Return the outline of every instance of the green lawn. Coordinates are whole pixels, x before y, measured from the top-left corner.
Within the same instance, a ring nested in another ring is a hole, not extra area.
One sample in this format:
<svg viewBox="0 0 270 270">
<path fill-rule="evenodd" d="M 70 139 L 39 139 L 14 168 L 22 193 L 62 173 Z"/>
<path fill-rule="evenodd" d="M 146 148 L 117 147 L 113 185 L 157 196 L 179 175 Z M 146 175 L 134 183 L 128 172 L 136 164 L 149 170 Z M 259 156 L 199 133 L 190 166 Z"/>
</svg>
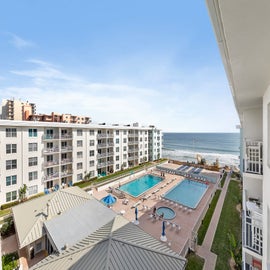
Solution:
<svg viewBox="0 0 270 270">
<path fill-rule="evenodd" d="M 240 213 L 236 209 L 236 205 L 240 202 L 241 198 L 241 192 L 239 186 L 239 181 L 231 181 L 228 188 L 220 218 L 212 246 L 211 251 L 218 255 L 217 259 L 216 268 L 218 270 L 226 270 L 230 268 L 228 263 L 230 258 L 228 234 L 230 231 L 238 241 L 241 241 L 241 224 Z"/>
<path fill-rule="evenodd" d="M 223 188 L 225 181 L 225 180 L 227 176 L 227 172 L 225 172 L 221 180 L 221 188 Z"/>
<path fill-rule="evenodd" d="M 193 253 L 189 253 L 186 257 L 186 258 L 188 261 L 187 265 L 185 269 L 188 270 L 202 270 L 204 265 L 204 259 L 198 256 Z"/>
<path fill-rule="evenodd" d="M 198 231 L 198 244 L 201 245 L 202 245 L 204 238 L 208 228 L 211 221 L 212 216 L 213 214 L 218 200 L 221 192 L 221 190 L 217 190 L 213 198 L 209 208 L 207 211 L 202 223 Z"/>
</svg>

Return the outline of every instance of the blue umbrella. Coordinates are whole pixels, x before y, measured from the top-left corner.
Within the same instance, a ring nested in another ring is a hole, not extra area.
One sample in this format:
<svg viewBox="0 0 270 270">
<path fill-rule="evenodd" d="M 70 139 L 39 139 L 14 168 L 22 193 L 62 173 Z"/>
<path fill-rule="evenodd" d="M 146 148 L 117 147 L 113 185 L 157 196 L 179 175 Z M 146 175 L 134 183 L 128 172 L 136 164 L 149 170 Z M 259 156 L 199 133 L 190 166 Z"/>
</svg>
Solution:
<svg viewBox="0 0 270 270">
<path fill-rule="evenodd" d="M 162 236 L 165 236 L 165 221 L 163 221 L 162 226 Z"/>
<path fill-rule="evenodd" d="M 102 199 L 102 202 L 106 204 L 107 205 L 111 205 L 115 203 L 116 202 L 116 198 L 114 197 L 110 194 L 108 195 Z"/>
</svg>

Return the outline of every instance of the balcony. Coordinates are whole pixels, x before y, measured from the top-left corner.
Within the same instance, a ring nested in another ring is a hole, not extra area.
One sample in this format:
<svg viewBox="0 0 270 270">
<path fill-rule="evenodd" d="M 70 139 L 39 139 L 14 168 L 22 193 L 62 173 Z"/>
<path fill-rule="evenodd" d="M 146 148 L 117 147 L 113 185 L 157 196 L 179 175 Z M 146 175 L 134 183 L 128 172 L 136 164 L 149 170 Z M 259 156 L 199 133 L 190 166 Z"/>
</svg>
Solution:
<svg viewBox="0 0 270 270">
<path fill-rule="evenodd" d="M 45 155 L 50 154 L 50 155 L 54 153 L 59 153 L 59 148 L 58 147 L 54 147 L 52 148 L 46 148 L 43 150 L 43 154 L 47 154 Z"/>
<path fill-rule="evenodd" d="M 61 153 L 64 152 L 71 152 L 72 150 L 72 146 L 66 146 L 61 148 Z"/>
<path fill-rule="evenodd" d="M 72 134 L 62 134 L 61 136 L 61 140 L 69 140 L 73 138 Z"/>
<path fill-rule="evenodd" d="M 68 164 L 73 162 L 73 160 L 68 158 L 64 159 L 61 160 L 61 165 L 63 165 Z"/>
<path fill-rule="evenodd" d="M 73 175 L 73 171 L 71 170 L 67 170 L 62 172 L 61 173 L 61 178 L 71 176 Z"/>
<path fill-rule="evenodd" d="M 103 143 L 97 144 L 97 149 L 106 148 L 113 147 L 114 145 L 114 143 L 112 142 L 108 143 Z"/>
<path fill-rule="evenodd" d="M 139 151 L 139 149 L 137 148 L 134 149 L 133 147 L 132 149 L 128 149 L 128 153 L 135 153 Z"/>
<path fill-rule="evenodd" d="M 261 141 L 254 141 L 246 140 L 245 143 L 245 151 L 244 168 L 244 172 L 249 173 L 258 174 L 262 175 L 263 173 L 263 163 L 262 159 L 263 151 L 263 146 Z"/>
<path fill-rule="evenodd" d="M 42 138 L 44 141 L 58 140 L 59 139 L 59 135 L 57 134 L 53 135 L 43 135 Z"/>
<path fill-rule="evenodd" d="M 262 256 L 263 254 L 263 236 L 262 232 L 263 228 L 262 211 L 261 206 L 259 206 L 257 202 L 251 201 L 247 201 L 246 204 L 246 210 L 247 211 L 243 210 L 242 220 L 243 246 L 248 249 Z"/>
<path fill-rule="evenodd" d="M 54 180 L 58 178 L 59 178 L 59 172 L 53 172 L 53 173 L 48 175 L 44 175 L 43 180 L 44 182 Z"/>
<path fill-rule="evenodd" d="M 109 161 L 105 162 L 97 164 L 97 167 L 98 169 L 103 168 L 107 166 L 113 165 L 114 163 L 114 161 Z"/>
<path fill-rule="evenodd" d="M 44 163 L 44 168 L 52 167 L 57 166 L 59 165 L 59 161 L 57 160 L 52 160 L 54 161 L 49 161 Z"/>
</svg>

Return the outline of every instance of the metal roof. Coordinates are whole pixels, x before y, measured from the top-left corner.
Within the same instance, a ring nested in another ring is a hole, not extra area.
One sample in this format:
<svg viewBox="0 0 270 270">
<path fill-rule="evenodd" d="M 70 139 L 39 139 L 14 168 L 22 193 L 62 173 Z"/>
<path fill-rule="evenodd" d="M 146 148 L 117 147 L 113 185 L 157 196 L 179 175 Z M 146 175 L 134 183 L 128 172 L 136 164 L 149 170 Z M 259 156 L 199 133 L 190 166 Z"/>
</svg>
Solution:
<svg viewBox="0 0 270 270">
<path fill-rule="evenodd" d="M 186 260 L 182 257 L 168 248 L 165 244 L 157 240 L 145 232 L 137 226 L 129 222 L 121 216 L 116 216 L 113 220 L 105 225 L 95 232 L 64 252 L 60 254 L 53 255 L 46 258 L 30 269 L 40 269 L 44 270 L 55 269 L 59 270 L 70 269 L 97 269 L 112 270 L 145 269 L 162 270 L 166 269 L 175 270 L 180 270 L 185 268 Z"/>
<path fill-rule="evenodd" d="M 71 246 L 75 244 L 98 229 L 105 224 L 112 220 L 116 215 L 114 211 L 106 207 L 97 200 L 93 199 L 86 202 L 81 205 L 77 206 L 62 214 L 50 220 L 44 222 L 44 226 L 47 232 L 49 238 L 53 244 L 55 249 L 61 252 L 65 249 L 65 246 Z"/>
<path fill-rule="evenodd" d="M 49 220 L 56 216 L 58 216 L 60 212 L 63 213 L 72 208 L 93 199 L 89 194 L 77 187 L 71 187 L 66 189 L 62 189 L 53 193 L 25 202 L 14 207 L 12 209 L 18 240 L 19 247 L 20 249 L 28 245 L 36 240 L 41 238 L 44 234 L 43 225 L 46 220 Z"/>
</svg>

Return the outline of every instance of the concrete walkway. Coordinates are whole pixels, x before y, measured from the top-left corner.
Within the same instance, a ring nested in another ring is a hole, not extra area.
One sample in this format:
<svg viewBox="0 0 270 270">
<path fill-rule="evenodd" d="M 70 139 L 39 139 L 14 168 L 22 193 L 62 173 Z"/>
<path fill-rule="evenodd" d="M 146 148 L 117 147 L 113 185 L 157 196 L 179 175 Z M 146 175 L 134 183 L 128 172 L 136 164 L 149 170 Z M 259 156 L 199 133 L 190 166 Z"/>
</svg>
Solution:
<svg viewBox="0 0 270 270">
<path fill-rule="evenodd" d="M 198 246 L 197 251 L 197 255 L 205 259 L 204 267 L 203 270 L 214 270 L 215 268 L 216 263 L 217 255 L 211 252 L 211 248 L 219 220 L 223 205 L 227 191 L 230 180 L 231 175 L 232 174 L 228 173 L 218 201 L 213 215 L 206 234 L 203 242 L 201 246 Z"/>
</svg>

